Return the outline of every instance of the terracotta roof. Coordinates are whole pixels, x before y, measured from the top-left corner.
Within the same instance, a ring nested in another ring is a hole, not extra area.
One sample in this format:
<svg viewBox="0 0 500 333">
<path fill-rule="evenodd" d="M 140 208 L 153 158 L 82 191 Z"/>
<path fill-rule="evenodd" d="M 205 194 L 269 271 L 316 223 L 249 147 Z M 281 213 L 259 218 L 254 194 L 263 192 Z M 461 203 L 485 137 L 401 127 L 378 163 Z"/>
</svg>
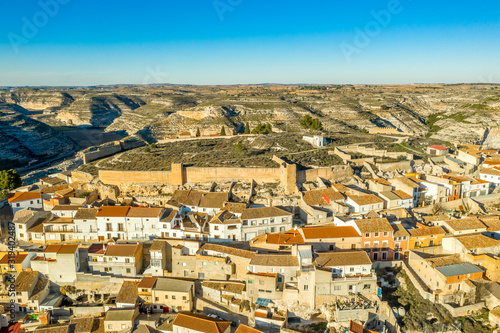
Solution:
<svg viewBox="0 0 500 333">
<path fill-rule="evenodd" d="M 223 204 L 229 200 L 229 192 L 208 192 L 203 195 L 200 201 L 199 206 L 199 207 L 206 208 L 221 208 Z"/>
<path fill-rule="evenodd" d="M 215 252 L 224 253 L 228 255 L 232 255 L 245 258 L 250 259 L 255 255 L 255 252 L 239 249 L 228 246 L 217 244 L 209 243 L 205 243 L 198 251 L 198 252 L 207 251 L 213 251 Z"/>
<path fill-rule="evenodd" d="M 24 292 L 28 291 L 32 284 L 33 284 L 37 281 L 38 277 L 38 271 L 22 271 L 18 276 L 16 280 L 16 291 L 19 292 Z"/>
<path fill-rule="evenodd" d="M 299 266 L 298 257 L 286 254 L 255 254 L 250 262 L 250 265 L 264 266 L 281 267 L 290 267 Z"/>
<path fill-rule="evenodd" d="M 456 237 L 456 238 L 467 250 L 480 248 L 484 248 L 495 247 L 500 246 L 500 240 L 498 240 L 485 236 L 481 234 L 476 234 L 474 235 L 467 235 Z"/>
<path fill-rule="evenodd" d="M 241 223 L 241 222 L 238 217 L 231 212 L 227 210 L 222 210 L 213 217 L 210 221 L 211 224 L 237 224 Z"/>
<path fill-rule="evenodd" d="M 43 325 L 38 327 L 33 331 L 36 333 L 74 333 L 74 331 L 75 325 L 73 324 L 67 325 L 69 324 L 54 324 L 52 325 Z"/>
<path fill-rule="evenodd" d="M 394 230 L 393 237 L 398 237 L 409 236 L 409 234 L 407 230 L 399 223 L 393 223 L 395 224 L 391 224 Z"/>
<path fill-rule="evenodd" d="M 83 206 L 81 205 L 57 205 L 53 207 L 52 211 L 77 211 L 81 208 L 83 208 Z"/>
<path fill-rule="evenodd" d="M 485 174 L 497 176 L 500 176 L 500 170 L 499 170 L 496 168 L 480 168 L 480 174 Z"/>
<path fill-rule="evenodd" d="M 130 208 L 129 206 L 102 206 L 101 208 L 100 206 L 98 213 L 95 215 L 98 217 L 126 217 L 128 212 Z"/>
<path fill-rule="evenodd" d="M 413 188 L 417 188 L 420 186 L 417 184 L 412 180 L 408 178 L 404 177 L 396 177 L 398 178 L 394 178 L 393 181 L 398 182 L 400 182 L 406 186 Z"/>
<path fill-rule="evenodd" d="M 446 234 L 445 230 L 440 226 L 434 226 L 430 227 L 422 227 L 413 229 L 409 229 L 408 232 L 409 233 L 411 237 L 418 237 L 425 236 L 442 234 L 442 235 Z"/>
<path fill-rule="evenodd" d="M 401 190 L 393 190 L 392 192 L 398 196 L 399 198 L 403 200 L 408 199 L 413 199 L 412 195 L 408 194 L 405 192 Z"/>
<path fill-rule="evenodd" d="M 376 179 L 372 179 L 369 181 L 376 183 L 389 186 L 393 186 L 392 185 L 387 179 L 383 178 L 374 178 Z"/>
<path fill-rule="evenodd" d="M 245 289 L 245 285 L 244 283 L 234 282 L 228 282 L 208 281 L 203 281 L 202 283 L 202 287 L 206 287 L 214 290 L 227 292 L 235 294 L 242 294 L 242 293 Z"/>
<path fill-rule="evenodd" d="M 392 191 L 383 191 L 379 193 L 379 195 L 386 199 L 390 201 L 395 200 L 400 200 L 399 196 L 398 196 Z"/>
<path fill-rule="evenodd" d="M 59 244 L 57 245 L 47 245 L 47 247 L 42 251 L 40 252 L 48 253 L 69 254 L 74 254 L 78 249 L 78 245 L 74 244 Z"/>
<path fill-rule="evenodd" d="M 118 295 L 116 299 L 116 303 L 136 304 L 138 297 L 138 291 L 136 283 L 132 281 L 124 281 L 122 285 Z"/>
<path fill-rule="evenodd" d="M 226 202 L 224 202 L 222 208 L 220 209 L 225 210 L 227 210 L 233 213 L 241 214 L 242 213 L 244 209 L 246 209 L 248 205 L 245 203 Z"/>
<path fill-rule="evenodd" d="M 306 242 L 315 239 L 324 239 L 339 238 L 358 237 L 362 237 L 355 228 L 351 226 L 330 226 L 328 227 L 305 227 L 301 229 L 304 236 Z"/>
<path fill-rule="evenodd" d="M 160 222 L 171 222 L 175 217 L 178 213 L 178 211 L 171 208 L 165 208 L 163 214 L 160 219 Z"/>
<path fill-rule="evenodd" d="M 8 202 L 11 203 L 37 199 L 41 199 L 41 193 L 39 192 L 15 192 L 9 199 L 8 197 Z"/>
<path fill-rule="evenodd" d="M 382 203 L 385 201 L 384 200 L 372 194 L 362 195 L 349 195 L 348 193 L 347 197 L 351 199 L 353 201 L 358 205 L 360 206 L 374 204 L 378 203 Z"/>
<path fill-rule="evenodd" d="M 54 217 L 49 220 L 50 221 L 46 221 L 43 223 L 51 224 L 55 223 L 66 224 L 70 224 L 74 223 L 73 220 L 74 222 L 73 218 L 69 217 Z"/>
<path fill-rule="evenodd" d="M 154 239 L 150 247 L 149 251 L 161 251 L 165 245 L 165 240 Z"/>
<path fill-rule="evenodd" d="M 83 208 L 78 210 L 74 217 L 74 220 L 78 220 L 83 219 L 81 220 L 88 219 L 95 219 L 98 211 L 98 209 L 94 208 Z"/>
<path fill-rule="evenodd" d="M 487 231 L 491 231 L 489 232 L 496 231 L 500 231 L 500 217 L 498 216 L 480 216 L 479 218 L 483 224 L 485 224 L 487 227 Z"/>
<path fill-rule="evenodd" d="M 473 177 L 473 182 L 472 180 L 471 185 L 482 184 L 489 184 L 490 182 L 485 180 L 474 178 Z"/>
<path fill-rule="evenodd" d="M 187 206 L 199 206 L 199 205 L 202 195 L 208 192 L 206 192 L 194 190 L 189 189 L 191 190 L 175 190 L 171 198 L 172 201 L 178 202 Z"/>
<path fill-rule="evenodd" d="M 369 329 L 364 329 L 364 327 L 363 325 L 351 320 L 350 322 L 349 329 L 349 333 L 376 333 L 375 331 L 367 330 Z"/>
<path fill-rule="evenodd" d="M 160 217 L 162 213 L 163 208 L 157 208 L 137 207 L 130 207 L 130 208 L 127 214 L 127 217 L 132 217 L 132 218 L 136 217 L 141 218 L 151 218 Z"/>
<path fill-rule="evenodd" d="M 18 211 L 14 214 L 13 221 L 15 223 L 19 223 L 26 224 L 29 220 L 32 216 L 33 217 L 38 210 L 36 210 L 30 207 L 28 207 Z"/>
<path fill-rule="evenodd" d="M 435 268 L 443 266 L 445 266 L 462 263 L 458 254 L 454 254 L 454 255 L 443 256 L 439 257 L 425 259 L 431 266 Z"/>
<path fill-rule="evenodd" d="M 194 290 L 194 282 L 186 281 L 177 279 L 169 278 L 158 278 L 154 287 L 153 286 L 153 290 L 162 291 L 166 291 L 181 292 L 188 293 L 193 290 Z"/>
<path fill-rule="evenodd" d="M 108 245 L 105 255 L 107 256 L 126 257 L 130 257 L 135 256 L 138 251 L 142 248 L 142 245 L 138 244 L 114 244 L 112 245 Z"/>
<path fill-rule="evenodd" d="M 475 229 L 482 229 L 487 227 L 477 218 L 475 217 L 469 217 L 467 218 L 444 221 L 451 228 L 456 231 L 470 230 Z"/>
<path fill-rule="evenodd" d="M 371 265 L 372 263 L 368 255 L 365 251 L 337 251 L 335 252 L 331 252 L 319 253 L 317 258 L 315 260 L 315 265 L 321 267 L 345 266 L 360 265 Z"/>
<path fill-rule="evenodd" d="M 290 230 L 283 233 L 271 233 L 267 234 L 265 233 L 255 237 L 251 242 L 253 244 L 257 243 L 261 243 L 281 245 L 304 244 L 304 239 L 298 230 Z"/>
<path fill-rule="evenodd" d="M 20 264 L 24 261 L 27 256 L 27 254 L 26 253 L 22 254 L 16 254 L 13 256 L 11 256 L 7 253 L 6 253 L 1 257 L 0 262 L 0 264 L 11 264 L 13 258 L 14 264 Z"/>
<path fill-rule="evenodd" d="M 449 149 L 449 148 L 442 146 L 438 145 L 435 145 L 428 147 L 434 149 L 439 150 L 445 150 Z"/>
<path fill-rule="evenodd" d="M 334 190 L 334 189 L 330 187 L 325 189 L 311 190 L 306 192 L 303 197 L 304 202 L 308 205 L 313 206 L 322 206 L 329 205 L 333 201 L 344 200 L 344 196 L 339 192 Z"/>
<path fill-rule="evenodd" d="M 261 331 L 243 324 L 240 324 L 235 332 L 236 333 L 263 333 L 263 331 Z"/>
<path fill-rule="evenodd" d="M 248 220 L 262 218 L 276 217 L 285 216 L 289 216 L 293 215 L 293 214 L 277 207 L 271 206 L 273 207 L 267 207 L 249 208 L 245 209 L 241 215 L 241 220 Z"/>
<path fill-rule="evenodd" d="M 372 219 L 369 219 L 355 220 L 355 222 L 358 227 L 363 235 L 364 233 L 381 232 L 391 232 L 394 230 L 393 229 L 387 218 L 376 218 Z"/>
<path fill-rule="evenodd" d="M 189 330 L 202 332 L 207 333 L 223 333 L 230 327 L 231 323 L 230 321 L 225 321 L 209 317 L 204 315 L 187 312 L 182 312 L 178 314 L 173 322 L 173 325 L 189 329 Z"/>
<path fill-rule="evenodd" d="M 132 321 L 134 317 L 136 309 L 115 309 L 111 310 L 108 310 L 106 313 L 104 321 Z"/>
<path fill-rule="evenodd" d="M 88 253 L 91 254 L 103 254 L 105 253 L 104 249 L 105 245 L 104 244 L 96 243 L 95 244 L 91 244 L 88 249 Z"/>
<path fill-rule="evenodd" d="M 75 325 L 74 332 L 77 333 L 88 333 L 92 332 L 94 325 L 94 317 L 90 316 L 91 317 L 73 318 L 71 319 L 70 323 Z"/>
<path fill-rule="evenodd" d="M 339 192 L 347 192 L 351 190 L 351 189 L 340 183 L 336 183 L 332 184 L 332 187 Z"/>
<path fill-rule="evenodd" d="M 140 289 L 142 288 L 149 289 L 153 288 L 157 280 L 157 277 L 143 277 L 137 287 Z"/>
</svg>

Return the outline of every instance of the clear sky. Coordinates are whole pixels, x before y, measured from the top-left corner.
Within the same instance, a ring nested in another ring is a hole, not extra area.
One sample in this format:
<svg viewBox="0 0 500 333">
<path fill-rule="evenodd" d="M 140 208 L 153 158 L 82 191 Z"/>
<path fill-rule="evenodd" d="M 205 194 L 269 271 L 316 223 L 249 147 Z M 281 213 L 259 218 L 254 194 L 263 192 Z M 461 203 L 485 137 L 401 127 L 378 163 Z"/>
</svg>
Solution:
<svg viewBox="0 0 500 333">
<path fill-rule="evenodd" d="M 241 83 L 303 83 L 334 84 L 421 83 L 500 82 L 500 2 L 493 0 L 474 1 L 387 0 L 329 1 L 265 0 L 188 0 L 138 1 L 120 0 L 9 0 L 0 2 L 0 86 L 36 85 L 86 85 L 128 83 L 234 84 Z"/>
</svg>

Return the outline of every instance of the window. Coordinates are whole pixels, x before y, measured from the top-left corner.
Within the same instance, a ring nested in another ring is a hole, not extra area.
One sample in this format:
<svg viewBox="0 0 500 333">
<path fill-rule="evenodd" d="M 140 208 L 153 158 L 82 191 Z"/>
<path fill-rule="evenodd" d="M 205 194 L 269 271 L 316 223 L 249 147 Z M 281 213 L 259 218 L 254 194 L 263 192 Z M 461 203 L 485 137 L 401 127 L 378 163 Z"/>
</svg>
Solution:
<svg viewBox="0 0 500 333">
<path fill-rule="evenodd" d="M 262 222 L 263 224 L 267 224 L 268 222 L 268 220 L 267 219 L 263 219 Z"/>
<path fill-rule="evenodd" d="M 19 229 L 23 229 L 23 226 L 21 225 L 19 225 Z"/>
<path fill-rule="evenodd" d="M 364 284 L 363 289 L 365 290 L 369 290 L 370 288 L 370 284 Z"/>
<path fill-rule="evenodd" d="M 164 295 L 164 298 L 167 299 L 168 299 L 168 295 Z"/>
<path fill-rule="evenodd" d="M 388 236 L 388 232 L 384 232 L 383 234 L 385 238 L 386 237 Z"/>
<path fill-rule="evenodd" d="M 131 269 L 129 268 L 127 268 L 126 271 L 126 273 L 131 273 Z"/>
<path fill-rule="evenodd" d="M 252 220 L 251 223 L 251 225 L 256 225 L 256 220 Z"/>
<path fill-rule="evenodd" d="M 182 299 L 184 300 L 187 300 L 187 297 L 185 296 L 184 295 Z"/>
<path fill-rule="evenodd" d="M 336 286 L 338 285 L 334 286 L 334 290 L 337 291 L 341 290 L 341 286 Z"/>
<path fill-rule="evenodd" d="M 106 231 L 112 231 L 112 224 L 110 223 L 106 223 Z"/>
<path fill-rule="evenodd" d="M 286 223 L 287 222 L 287 218 L 285 217 L 283 217 L 281 221 L 282 223 Z"/>
<path fill-rule="evenodd" d="M 350 272 L 354 272 L 354 267 L 350 267 Z"/>
<path fill-rule="evenodd" d="M 173 294 L 171 298 L 173 299 L 171 300 L 173 300 L 177 299 L 176 298 L 175 294 L 174 296 Z"/>
<path fill-rule="evenodd" d="M 198 273 L 198 278 L 200 279 L 204 279 L 205 278 L 205 274 L 203 273 Z"/>
<path fill-rule="evenodd" d="M 387 254 L 388 253 L 384 252 L 382 254 L 382 260 L 387 260 Z"/>
<path fill-rule="evenodd" d="M 275 223 L 275 218 L 270 218 L 270 223 L 272 223 L 270 224 Z"/>
<path fill-rule="evenodd" d="M 155 301 L 159 301 L 159 297 L 155 297 Z"/>
<path fill-rule="evenodd" d="M 125 329 L 126 327 L 125 323 L 124 325 L 123 323 L 121 326 L 122 329 Z"/>
<path fill-rule="evenodd" d="M 125 263 L 130 263 L 130 259 L 129 258 L 125 258 Z"/>
<path fill-rule="evenodd" d="M 109 326 L 108 324 L 108 329 L 110 329 L 110 331 L 113 327 L 113 326 L 111 323 Z"/>
<path fill-rule="evenodd" d="M 374 237 L 379 237 L 379 232 L 375 232 L 374 235 Z"/>
<path fill-rule="evenodd" d="M 309 286 L 308 285 L 304 285 L 304 291 L 308 291 L 309 290 Z"/>
<path fill-rule="evenodd" d="M 252 280 L 248 280 L 248 284 L 253 284 L 253 281 Z"/>
<path fill-rule="evenodd" d="M 218 226 L 214 226 L 214 230 L 219 230 L 219 227 Z"/>
<path fill-rule="evenodd" d="M 202 266 L 206 266 L 208 264 L 206 262 L 202 262 Z"/>
</svg>

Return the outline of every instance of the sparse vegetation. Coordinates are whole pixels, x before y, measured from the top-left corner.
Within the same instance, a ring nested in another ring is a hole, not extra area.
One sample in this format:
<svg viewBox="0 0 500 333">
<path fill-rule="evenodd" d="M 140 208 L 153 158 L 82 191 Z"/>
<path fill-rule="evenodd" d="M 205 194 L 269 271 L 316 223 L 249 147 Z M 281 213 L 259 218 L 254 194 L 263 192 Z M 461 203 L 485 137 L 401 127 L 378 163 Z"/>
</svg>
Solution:
<svg viewBox="0 0 500 333">
<path fill-rule="evenodd" d="M 303 128 L 315 130 L 322 130 L 323 128 L 323 126 L 320 120 L 315 118 L 314 119 L 309 115 L 304 115 L 304 117 L 300 120 L 300 124 Z"/>
<path fill-rule="evenodd" d="M 22 181 L 20 176 L 15 170 L 11 169 L 9 170 L 4 170 L 0 171 L 0 197 L 5 197 L 7 192 L 12 189 L 19 187 L 22 185 Z"/>
</svg>

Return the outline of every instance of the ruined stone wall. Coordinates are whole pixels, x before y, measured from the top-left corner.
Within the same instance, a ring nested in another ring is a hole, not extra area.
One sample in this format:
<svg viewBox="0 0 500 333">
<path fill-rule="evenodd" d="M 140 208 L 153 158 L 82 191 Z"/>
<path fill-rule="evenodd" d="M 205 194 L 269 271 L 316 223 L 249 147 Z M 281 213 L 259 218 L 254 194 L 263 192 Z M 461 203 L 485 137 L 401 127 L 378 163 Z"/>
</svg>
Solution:
<svg viewBox="0 0 500 333">
<path fill-rule="evenodd" d="M 71 171 L 72 182 L 80 182 L 85 183 L 93 180 L 94 177 L 89 173 L 84 172 L 80 171 L 72 170 L 74 171 Z"/>
<path fill-rule="evenodd" d="M 224 167 L 220 168 L 202 167 L 189 167 L 184 169 L 185 171 L 185 182 L 190 183 L 213 181 L 249 181 L 254 180 L 258 183 L 262 182 L 267 183 L 280 181 L 280 169 L 276 168 L 229 168 Z"/>
<path fill-rule="evenodd" d="M 119 142 L 115 142 L 115 144 L 111 146 L 100 148 L 99 149 L 95 151 L 87 152 L 82 153 L 83 163 L 86 164 L 92 161 L 108 156 L 112 155 L 123 150 Z"/>
<path fill-rule="evenodd" d="M 328 180 L 334 181 L 339 180 L 353 176 L 353 172 L 352 168 L 348 165 L 343 165 L 341 166 L 336 166 L 324 168 L 310 169 L 297 172 L 297 179 L 299 182 L 312 181 L 316 181 L 318 177 Z"/>
</svg>

